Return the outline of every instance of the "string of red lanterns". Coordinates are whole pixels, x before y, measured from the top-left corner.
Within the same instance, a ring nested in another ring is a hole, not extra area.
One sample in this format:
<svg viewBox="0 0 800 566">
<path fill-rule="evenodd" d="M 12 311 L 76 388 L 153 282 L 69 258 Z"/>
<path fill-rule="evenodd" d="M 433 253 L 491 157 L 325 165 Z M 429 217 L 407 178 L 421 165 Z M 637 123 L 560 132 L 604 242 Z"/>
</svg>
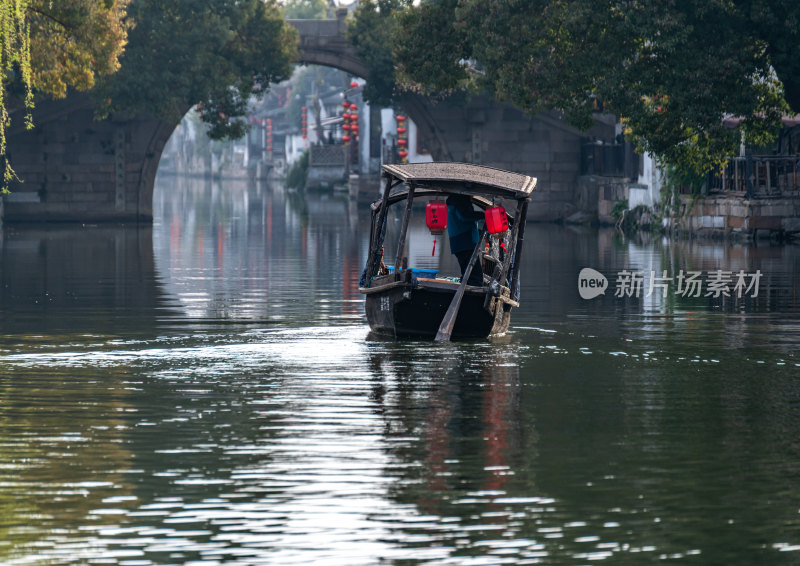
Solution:
<svg viewBox="0 0 800 566">
<path fill-rule="evenodd" d="M 397 115 L 396 118 L 397 126 L 396 130 L 397 134 L 397 140 L 398 150 L 397 154 L 400 158 L 402 163 L 406 163 L 408 154 L 408 152 L 406 148 L 408 144 L 407 136 L 406 135 L 407 131 L 405 124 L 406 117 L 402 115 Z"/>
<path fill-rule="evenodd" d="M 359 128 L 358 123 L 358 106 L 354 103 L 350 103 L 350 122 L 351 120 L 350 128 L 350 132 L 352 133 L 354 141 L 357 141 Z"/>
<path fill-rule="evenodd" d="M 350 103 L 346 100 L 342 103 L 343 109 L 343 115 L 342 113 L 343 123 L 342 128 L 345 134 L 342 136 L 342 140 L 346 145 L 350 142 L 351 138 L 349 134 L 350 126 L 349 122 L 350 118 L 349 111 Z"/>
<path fill-rule="evenodd" d="M 345 101 L 342 103 L 344 110 L 342 117 L 344 122 L 342 128 L 345 134 L 341 137 L 346 146 L 350 141 L 357 141 L 359 128 L 358 123 L 358 108 L 356 104 Z"/>
<path fill-rule="evenodd" d="M 301 109 L 302 131 L 302 139 L 307 140 L 307 107 L 303 105 Z"/>
<path fill-rule="evenodd" d="M 272 126 L 272 122 L 271 118 L 266 118 L 266 148 L 268 152 L 272 152 L 273 148 Z"/>
</svg>

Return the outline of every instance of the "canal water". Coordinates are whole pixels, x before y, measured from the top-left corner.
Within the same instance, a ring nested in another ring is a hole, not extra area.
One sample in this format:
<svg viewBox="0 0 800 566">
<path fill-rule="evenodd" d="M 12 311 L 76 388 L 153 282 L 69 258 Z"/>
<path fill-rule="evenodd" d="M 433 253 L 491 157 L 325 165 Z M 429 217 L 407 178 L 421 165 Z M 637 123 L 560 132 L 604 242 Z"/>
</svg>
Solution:
<svg viewBox="0 0 800 566">
<path fill-rule="evenodd" d="M 624 237 L 612 231 L 530 224 L 526 233 L 521 302 L 506 336 L 451 344 L 388 340 L 369 334 L 356 284 L 366 256 L 369 211 L 338 195 L 306 194 L 243 182 L 159 177 L 153 226 L 6 226 L 0 248 L 0 563 L 7 565 L 95 564 L 142 565 L 445 565 L 647 563 L 782 565 L 800 564 L 800 247 L 759 242 L 755 245 Z M 447 254 L 434 256 L 429 235 L 416 220 L 409 243 L 410 260 L 448 271 L 456 264 Z M 689 278 L 701 285 L 686 292 Z"/>
</svg>

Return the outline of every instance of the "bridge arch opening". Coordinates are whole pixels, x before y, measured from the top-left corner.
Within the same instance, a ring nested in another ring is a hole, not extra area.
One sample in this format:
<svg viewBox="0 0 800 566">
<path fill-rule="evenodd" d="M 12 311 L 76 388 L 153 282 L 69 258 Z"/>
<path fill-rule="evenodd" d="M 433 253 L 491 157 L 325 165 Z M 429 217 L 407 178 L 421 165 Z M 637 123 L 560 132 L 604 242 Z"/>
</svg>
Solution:
<svg viewBox="0 0 800 566">
<path fill-rule="evenodd" d="M 338 183 L 347 178 L 345 173 L 359 173 L 364 182 L 378 185 L 380 163 L 399 161 L 398 150 L 408 150 L 410 161 L 432 160 L 433 156 L 419 140 L 418 124 L 406 122 L 402 141 L 409 145 L 398 146 L 395 112 L 408 115 L 405 109 L 399 110 L 371 106 L 362 99 L 364 80 L 352 71 L 359 68 L 348 63 L 351 59 L 342 56 L 329 65 L 319 65 L 315 61 L 329 61 L 331 56 L 329 50 L 303 51 L 303 56 L 291 79 L 273 86 L 261 101 L 254 102 L 250 115 L 245 118 L 250 123 L 250 130 L 243 139 L 215 143 L 205 136 L 203 124 L 191 109 L 167 140 L 158 168 L 161 174 L 184 173 L 214 177 L 229 176 L 264 178 L 270 172 L 275 176 L 285 176 L 290 166 L 308 149 L 319 167 L 314 167 L 308 181 L 323 186 L 330 185 L 337 174 L 334 166 L 338 158 L 341 168 Z M 352 112 L 341 107 L 345 101 L 358 106 L 358 120 L 344 126 L 342 116 Z M 359 127 L 357 142 L 344 147 L 343 136 L 354 133 L 342 128 Z M 330 179 L 320 166 L 325 159 L 330 160 Z"/>
<path fill-rule="evenodd" d="M 353 77 L 358 77 L 361 84 L 369 72 L 347 37 L 347 9 L 340 9 L 333 20 L 287 20 L 299 33 L 299 64 L 311 68 L 337 69 L 343 73 L 342 93 L 347 93 L 348 84 Z M 408 124 L 406 128 L 415 130 L 414 135 L 409 137 L 412 154 L 423 148 L 435 160 L 452 160 L 442 135 L 436 128 L 429 109 L 419 97 L 409 95 L 400 100 L 397 105 L 413 124 Z M 243 142 L 233 142 L 235 155 L 230 158 L 249 160 L 253 152 L 262 152 L 267 146 L 265 132 L 259 132 L 263 119 L 274 118 L 272 141 L 273 149 L 278 148 L 278 114 L 261 104 L 256 108 L 254 128 Z M 393 120 L 381 119 L 380 129 L 375 127 L 377 118 L 372 108 L 360 125 L 362 137 L 370 146 L 366 153 L 364 143 L 360 145 L 361 159 L 360 168 L 371 161 L 384 162 L 383 145 L 387 140 L 382 136 L 382 131 L 393 131 Z M 169 167 L 176 147 L 185 147 L 187 134 L 195 140 L 198 132 L 188 133 L 186 125 L 182 123 L 167 146 L 163 167 Z M 327 124 L 322 124 L 321 112 L 316 108 L 310 113 L 314 123 L 306 126 L 322 132 Z M 286 161 L 293 161 L 298 157 L 297 144 L 292 142 L 287 150 Z M 272 93 L 283 90 L 282 85 L 276 85 L 267 96 L 267 101 L 274 100 Z M 299 120 L 297 104 L 291 110 L 296 126 Z M 274 155 L 269 159 L 264 159 L 266 168 L 276 165 Z M 324 121 L 336 121 L 328 111 Z M 366 107 L 356 92 L 359 108 Z M 277 165 L 282 165 L 279 155 Z M 307 94 L 300 92 L 300 96 Z"/>
</svg>

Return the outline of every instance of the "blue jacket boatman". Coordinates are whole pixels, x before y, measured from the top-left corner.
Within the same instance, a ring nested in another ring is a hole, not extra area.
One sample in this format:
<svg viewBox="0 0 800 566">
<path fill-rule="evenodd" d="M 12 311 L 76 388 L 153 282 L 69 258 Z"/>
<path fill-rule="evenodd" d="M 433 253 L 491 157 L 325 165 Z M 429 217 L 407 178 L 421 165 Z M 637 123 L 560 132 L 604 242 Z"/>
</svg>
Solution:
<svg viewBox="0 0 800 566">
<path fill-rule="evenodd" d="M 479 240 L 478 220 L 483 218 L 483 213 L 474 210 L 469 196 L 461 194 L 452 194 L 445 200 L 448 207 L 448 221 L 447 228 L 451 253 L 455 255 L 460 266 L 462 278 L 465 272 L 470 258 Z M 478 286 L 483 286 L 483 272 L 479 258 L 474 265 L 467 284 Z"/>
</svg>

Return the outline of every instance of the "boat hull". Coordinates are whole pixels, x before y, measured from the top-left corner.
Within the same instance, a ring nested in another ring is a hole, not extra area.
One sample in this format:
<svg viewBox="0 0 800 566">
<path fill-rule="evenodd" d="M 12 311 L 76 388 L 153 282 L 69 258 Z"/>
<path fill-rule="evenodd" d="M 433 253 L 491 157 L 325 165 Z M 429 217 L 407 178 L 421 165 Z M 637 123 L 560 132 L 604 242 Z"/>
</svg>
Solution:
<svg viewBox="0 0 800 566">
<path fill-rule="evenodd" d="M 455 293 L 455 288 L 435 289 L 421 287 L 411 288 L 400 286 L 368 294 L 366 298 L 366 312 L 368 321 L 373 331 L 398 337 L 434 337 L 451 302 Z M 462 300 L 452 333 L 452 338 L 481 338 L 505 332 L 508 328 L 510 321 L 511 305 L 495 297 L 489 296 L 484 288 L 468 288 Z"/>
</svg>

